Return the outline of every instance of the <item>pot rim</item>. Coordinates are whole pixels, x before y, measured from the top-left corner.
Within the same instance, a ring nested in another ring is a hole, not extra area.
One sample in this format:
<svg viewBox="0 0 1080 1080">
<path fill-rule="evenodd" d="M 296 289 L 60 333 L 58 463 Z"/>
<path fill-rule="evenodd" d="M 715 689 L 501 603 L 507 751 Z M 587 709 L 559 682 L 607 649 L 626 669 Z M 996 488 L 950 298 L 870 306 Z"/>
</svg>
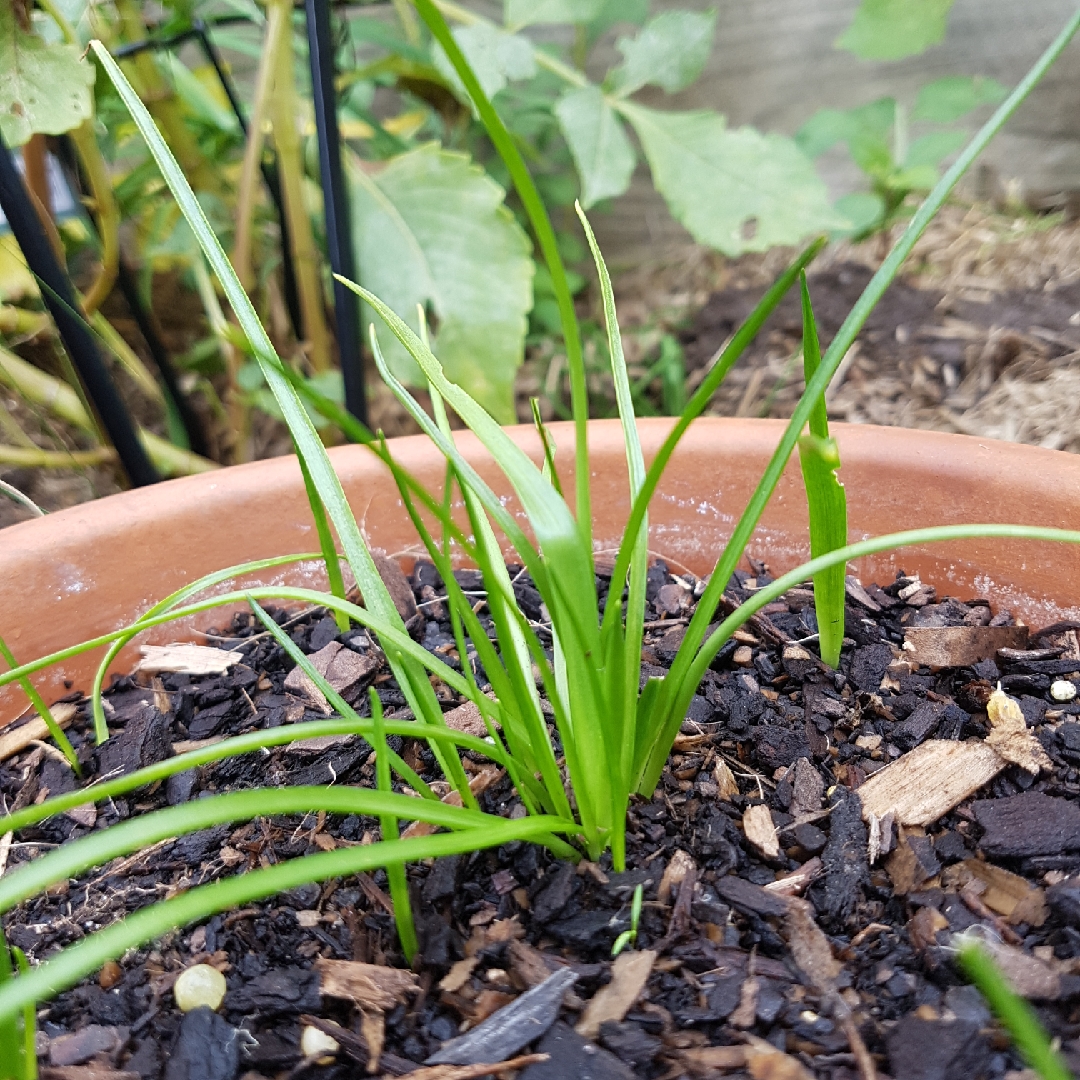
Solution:
<svg viewBox="0 0 1080 1080">
<path fill-rule="evenodd" d="M 119 626 L 175 589 L 207 572 L 253 558 L 318 549 L 296 458 L 268 459 L 124 492 L 0 530 L 0 633 L 21 662 Z M 838 441 L 849 504 L 849 535 L 854 539 L 919 525 L 1003 521 L 1067 528 L 1080 525 L 1080 455 L 948 433 L 837 423 L 830 429 Z M 699 574 L 708 572 L 780 437 L 786 421 L 705 417 L 694 422 L 676 451 L 650 511 L 650 549 Z M 1065 545 L 996 540 L 963 542 L 863 561 L 855 572 L 879 576 L 897 566 L 919 573 L 942 590 L 980 590 L 1034 624 L 1080 617 L 1080 554 Z M 400 526 L 401 506 L 386 469 L 362 446 L 342 446 L 329 451 L 359 521 L 375 546 L 398 555 L 417 545 Z M 589 422 L 596 547 L 602 551 L 615 546 L 629 503 L 620 421 Z M 807 558 L 805 499 L 797 462 L 790 462 L 748 550 L 779 572 Z M 430 440 L 421 435 L 390 440 L 396 459 L 426 483 L 442 485 L 444 460 Z M 470 432 L 455 432 L 458 447 L 502 495 L 507 489 L 485 450 Z M 571 490 L 573 424 L 551 424 L 565 490 Z M 645 417 L 637 422 L 647 462 L 652 459 L 674 421 Z M 0 725 L 26 707 L 21 691 L 0 687 Z M 539 461 L 541 443 L 531 425 L 507 428 L 514 440 Z M 59 673 L 87 690 L 86 663 L 70 662 Z M 37 682 L 46 697 L 64 692 L 58 678 Z M 312 581 L 313 567 L 301 563 L 300 577 Z M 156 640 L 178 640 L 176 629 Z M 245 519 L 259 514 L 255 529 Z M 125 670 L 123 653 L 114 670 Z"/>
</svg>

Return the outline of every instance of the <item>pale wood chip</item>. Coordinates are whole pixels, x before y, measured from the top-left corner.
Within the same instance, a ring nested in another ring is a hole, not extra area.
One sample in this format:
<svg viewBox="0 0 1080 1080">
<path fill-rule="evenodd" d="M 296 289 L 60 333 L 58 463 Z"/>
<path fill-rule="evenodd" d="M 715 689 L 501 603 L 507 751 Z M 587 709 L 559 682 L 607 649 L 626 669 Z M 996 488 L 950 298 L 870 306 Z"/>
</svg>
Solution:
<svg viewBox="0 0 1080 1080">
<path fill-rule="evenodd" d="M 679 1050 L 679 1058 L 695 1076 L 709 1076 L 715 1071 L 728 1071 L 745 1068 L 747 1058 L 747 1048 L 743 1046 L 705 1046 Z"/>
<path fill-rule="evenodd" d="M 740 794 L 739 789 L 733 773 L 728 764 L 721 759 L 717 761 L 713 771 L 713 778 L 718 788 L 718 797 L 724 800 L 730 800 Z"/>
<path fill-rule="evenodd" d="M 756 804 L 747 808 L 743 816 L 743 827 L 747 840 L 768 859 L 777 859 L 780 853 L 778 835 L 768 805 Z"/>
<path fill-rule="evenodd" d="M 843 966 L 833 956 L 830 943 L 815 921 L 813 907 L 808 901 L 795 897 L 787 897 L 788 917 L 783 926 L 794 962 L 819 993 L 828 993 L 835 990 L 835 981 Z"/>
<path fill-rule="evenodd" d="M 673 854 L 665 869 L 658 887 L 657 899 L 660 904 L 669 904 L 672 893 L 682 882 L 689 871 L 697 869 L 692 856 L 678 848 Z"/>
<path fill-rule="evenodd" d="M 991 694 L 986 708 L 992 727 L 986 739 L 987 743 L 1008 762 L 1015 764 L 1034 776 L 1041 770 L 1053 771 L 1053 763 L 1034 734 L 1028 730 L 1025 718 L 1018 702 L 1003 692 L 1000 686 Z"/>
<path fill-rule="evenodd" d="M 743 982 L 740 992 L 740 1001 L 734 1012 L 729 1017 L 730 1024 L 735 1028 L 745 1029 L 753 1026 L 756 1021 L 756 1014 L 760 984 L 758 979 L 751 975 Z"/>
<path fill-rule="evenodd" d="M 467 734 L 482 738 L 488 737 L 488 731 L 479 707 L 474 701 L 468 700 L 462 704 L 444 713 L 443 720 L 449 728 Z M 488 694 L 488 696 L 494 700 L 494 694 Z"/>
<path fill-rule="evenodd" d="M 992 747 L 981 741 L 928 740 L 876 773 L 858 788 L 865 821 L 872 814 L 881 819 L 892 810 L 899 825 L 930 825 L 991 780 L 1006 767 L 1007 762 Z"/>
<path fill-rule="evenodd" d="M 1033 1000 L 1055 1000 L 1062 995 L 1061 977 L 1068 971 L 1059 961 L 1050 962 L 1028 954 L 1018 947 L 1007 944 L 988 935 L 984 935 L 979 938 L 981 946 L 988 951 L 1014 992 L 1022 997 Z"/>
<path fill-rule="evenodd" d="M 613 963 L 611 981 L 597 992 L 589 1002 L 584 1014 L 574 1030 L 587 1039 L 596 1039 L 603 1023 L 609 1021 L 621 1022 L 642 992 L 657 958 L 657 952 L 650 950 L 621 952 Z"/>
<path fill-rule="evenodd" d="M 306 658 L 318 673 L 323 676 L 333 689 L 342 694 L 351 690 L 380 668 L 382 662 L 380 656 L 373 650 L 360 654 L 336 641 L 332 641 Z M 296 666 L 288 674 L 284 682 L 285 689 L 307 698 L 313 706 L 327 715 L 332 711 L 326 698 L 300 666 Z"/>
<path fill-rule="evenodd" d="M 1043 889 L 1032 886 L 1025 878 L 992 864 L 975 859 L 967 859 L 948 868 L 941 874 L 944 887 L 961 889 L 973 878 L 983 883 L 987 887 L 980 897 L 983 903 L 994 912 L 1005 917 L 1010 924 L 1017 925 L 1022 922 L 1035 927 L 1042 926 L 1049 913 Z"/>
<path fill-rule="evenodd" d="M 820 857 L 814 856 L 796 870 L 763 886 L 766 891 L 783 895 L 797 895 L 804 891 L 810 884 L 824 873 L 824 865 Z"/>
<path fill-rule="evenodd" d="M 386 1011 L 405 1002 L 409 994 L 419 989 L 419 978 L 413 972 L 390 967 L 340 960 L 318 959 L 313 966 L 320 976 L 320 992 L 326 996 L 351 1000 L 363 1009 Z"/>
<path fill-rule="evenodd" d="M 24 723 L 0 736 L 0 761 L 6 760 L 25 749 L 35 742 L 48 738 L 49 730 L 44 720 L 35 714 Z M 71 703 L 59 703 L 51 707 L 50 711 L 58 726 L 63 729 L 69 726 L 77 714 L 77 706 Z"/>
<path fill-rule="evenodd" d="M 442 978 L 438 984 L 439 989 L 448 992 L 455 992 L 465 985 L 479 962 L 479 957 L 474 956 L 465 958 L 454 963 L 446 975 Z"/>
<path fill-rule="evenodd" d="M 361 1036 L 367 1043 L 369 1055 L 368 1072 L 375 1073 L 378 1069 L 378 1064 L 382 1054 L 385 1041 L 385 1014 L 380 1010 L 361 1009 Z"/>
<path fill-rule="evenodd" d="M 1029 632 L 1026 626 L 951 626 L 947 627 L 912 627 L 905 631 L 905 650 L 908 659 L 933 667 L 958 667 L 969 666 L 982 660 L 993 658 L 999 648 L 1026 648 Z"/>
<path fill-rule="evenodd" d="M 197 675 L 224 674 L 231 666 L 244 662 L 244 654 L 238 651 L 227 651 L 210 646 L 191 644 L 172 644 L 164 646 L 144 645 L 140 647 L 142 658 L 133 670 L 151 673 L 171 673 Z"/>
</svg>

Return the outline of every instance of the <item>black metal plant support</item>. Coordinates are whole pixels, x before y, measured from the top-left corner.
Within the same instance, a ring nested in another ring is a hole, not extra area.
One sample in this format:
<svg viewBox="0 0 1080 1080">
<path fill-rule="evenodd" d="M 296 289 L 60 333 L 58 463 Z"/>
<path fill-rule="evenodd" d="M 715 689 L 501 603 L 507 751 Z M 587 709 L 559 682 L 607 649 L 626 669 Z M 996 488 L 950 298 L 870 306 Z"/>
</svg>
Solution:
<svg viewBox="0 0 1080 1080">
<path fill-rule="evenodd" d="M 8 149 L 0 135 L 0 205 L 31 272 L 39 283 L 43 300 L 53 319 L 65 348 L 118 456 L 121 465 L 133 486 L 147 485 L 160 480 L 142 445 L 135 425 L 110 377 L 93 336 L 77 305 L 73 288 L 53 249 Z"/>
<path fill-rule="evenodd" d="M 349 217 L 349 206 L 345 191 L 337 116 L 337 98 L 334 83 L 334 53 L 331 33 L 329 0 L 306 0 L 307 31 L 324 206 L 328 255 L 333 272 L 353 281 L 357 280 Z M 344 383 L 345 404 L 348 411 L 362 422 L 367 422 L 367 407 L 360 336 L 358 301 L 355 295 L 335 279 L 334 284 L 334 304 L 337 342 Z"/>
</svg>

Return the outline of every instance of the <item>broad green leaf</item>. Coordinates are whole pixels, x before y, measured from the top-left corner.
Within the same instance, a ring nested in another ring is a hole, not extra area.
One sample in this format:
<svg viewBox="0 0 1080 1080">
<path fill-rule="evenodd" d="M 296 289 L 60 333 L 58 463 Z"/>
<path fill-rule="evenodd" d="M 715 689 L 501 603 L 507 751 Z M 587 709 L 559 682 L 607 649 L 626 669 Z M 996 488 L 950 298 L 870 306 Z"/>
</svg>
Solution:
<svg viewBox="0 0 1080 1080">
<path fill-rule="evenodd" d="M 909 191 L 928 190 L 938 181 L 939 173 L 935 165 L 923 164 L 906 168 L 886 178 L 886 187 L 894 191 Z"/>
<path fill-rule="evenodd" d="M 9 147 L 23 145 L 34 133 L 61 134 L 75 128 L 92 114 L 92 89 L 96 70 L 82 55 L 78 46 L 63 44 L 48 44 L 35 33 L 22 31 L 16 23 L 13 3 L 3 1 L 0 5 L 0 133 Z"/>
<path fill-rule="evenodd" d="M 733 256 L 749 251 L 764 251 L 774 246 L 793 244 L 814 231 L 845 227 L 845 219 L 831 208 L 825 186 L 810 161 L 789 138 L 774 134 L 764 135 L 750 128 L 729 129 L 723 116 L 710 111 L 661 112 L 624 102 L 620 107 L 635 128 L 650 165 L 655 186 L 664 197 L 672 213 L 698 241 Z"/>
<path fill-rule="evenodd" d="M 504 0 L 504 22 L 506 26 L 515 29 L 531 25 L 542 24 L 587 23 L 598 17 L 606 6 L 605 0 Z"/>
<path fill-rule="evenodd" d="M 836 42 L 836 47 L 850 51 L 865 60 L 894 60 L 920 53 L 943 40 L 948 16 L 954 0 L 863 0 L 852 24 Z"/>
<path fill-rule="evenodd" d="M 536 73 L 536 64 L 532 45 L 525 37 L 502 30 L 487 23 L 478 23 L 454 29 L 453 35 L 488 98 L 492 98 L 510 82 L 531 79 Z M 469 101 L 468 93 L 441 46 L 436 45 L 434 56 L 436 67 L 464 101 Z"/>
<path fill-rule="evenodd" d="M 671 94 L 687 87 L 699 77 L 711 52 L 716 20 L 716 10 L 707 12 L 677 11 L 664 12 L 649 21 L 635 37 L 619 39 L 618 46 L 624 58 L 623 63 L 612 73 L 615 88 L 621 94 L 630 94 L 646 84 L 656 85 Z"/>
<path fill-rule="evenodd" d="M 945 158 L 961 149 L 967 141 L 967 133 L 959 130 L 943 130 L 929 133 L 913 141 L 910 146 L 904 164 L 906 169 L 922 166 L 937 166 Z"/>
<path fill-rule="evenodd" d="M 860 140 L 880 140 L 884 145 L 895 121 L 895 100 L 891 98 L 882 98 L 870 103 L 850 110 L 822 109 L 813 115 L 795 135 L 795 140 L 800 149 L 811 158 L 816 157 L 840 141 L 849 145 Z"/>
<path fill-rule="evenodd" d="M 503 204 L 504 191 L 465 156 L 430 145 L 392 159 L 383 170 L 372 176 L 351 154 L 347 159 L 347 174 L 352 202 L 352 228 L 362 284 L 380 297 L 412 327 L 417 327 L 417 304 L 435 315 L 435 345 L 448 378 L 462 386 L 501 422 L 514 422 L 513 380 L 522 360 L 528 312 L 531 306 L 533 264 L 526 235 Z M 379 321 L 376 329 L 391 370 L 409 385 L 426 386 L 418 365 Z M 370 307 L 364 306 L 365 327 L 373 322 Z"/>
<path fill-rule="evenodd" d="M 840 462 L 836 441 L 829 436 L 825 396 L 823 392 L 816 400 L 809 418 L 810 433 L 799 438 L 799 453 L 809 512 L 811 555 L 817 557 L 843 547 L 847 542 L 846 494 L 836 475 Z M 839 563 L 814 574 L 814 596 L 822 660 L 834 668 L 838 666 L 844 633 L 845 589 L 845 564 Z M 820 364 L 820 345 L 806 280 L 804 273 L 801 277 L 801 293 L 803 317 L 803 353 L 805 382 L 809 384 Z"/>
<path fill-rule="evenodd" d="M 924 86 L 919 90 L 912 119 L 946 123 L 954 122 L 980 106 L 996 104 L 1005 98 L 1008 89 L 994 79 L 982 77 L 950 76 L 935 81 Z"/>
<path fill-rule="evenodd" d="M 629 186 L 636 160 L 636 155 L 621 122 L 599 88 L 591 84 L 585 88 L 568 90 L 556 103 L 554 111 L 572 154 L 581 182 L 581 205 L 588 209 L 601 199 L 621 195 Z"/>
<path fill-rule="evenodd" d="M 871 192 L 854 192 L 838 199 L 834 205 L 836 210 L 847 218 L 849 225 L 846 231 L 853 235 L 857 236 L 878 226 L 883 219 L 885 212 L 885 202 L 879 194 Z"/>
</svg>

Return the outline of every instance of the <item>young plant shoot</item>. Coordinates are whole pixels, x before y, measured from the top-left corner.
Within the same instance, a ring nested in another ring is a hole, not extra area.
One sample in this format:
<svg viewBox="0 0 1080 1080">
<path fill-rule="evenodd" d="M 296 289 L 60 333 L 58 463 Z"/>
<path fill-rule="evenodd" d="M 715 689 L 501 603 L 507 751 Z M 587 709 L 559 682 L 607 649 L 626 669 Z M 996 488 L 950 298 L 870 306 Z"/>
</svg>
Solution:
<svg viewBox="0 0 1080 1080">
<path fill-rule="evenodd" d="M 311 556 L 294 556 L 225 569 L 177 591 L 127 626 L 0 674 L 0 685 L 26 680 L 49 664 L 103 645 L 108 648 L 91 693 L 97 736 L 108 737 L 101 694 L 106 670 L 124 643 L 145 630 L 229 603 L 246 603 L 338 715 L 331 719 L 251 732 L 0 817 L 2 835 L 79 805 L 128 792 L 196 765 L 320 735 L 347 734 L 365 739 L 376 753 L 375 789 L 348 785 L 267 787 L 221 794 L 137 816 L 82 837 L 0 876 L 0 916 L 55 883 L 157 842 L 218 824 L 286 813 L 364 814 L 379 819 L 381 842 L 321 852 L 215 881 L 146 907 L 84 938 L 19 976 L 0 979 L 0 1039 L 11 1041 L 23 1009 L 95 972 L 103 962 L 176 928 L 298 885 L 385 868 L 404 955 L 416 951 L 405 870 L 408 863 L 523 841 L 544 844 L 559 858 L 610 858 L 616 872 L 626 867 L 626 810 L 637 793 L 652 794 L 703 673 L 737 628 L 790 588 L 813 577 L 823 658 L 835 665 L 842 641 L 844 569 L 847 560 L 909 544 L 982 536 L 1009 536 L 1080 543 L 1080 532 L 997 524 L 921 529 L 846 545 L 843 492 L 834 476 L 838 458 L 825 421 L 824 395 L 830 379 L 872 308 L 957 180 L 1040 78 L 1080 24 L 1078 13 L 937 185 L 820 359 L 808 291 L 802 282 L 807 387 L 758 486 L 716 564 L 667 677 L 640 682 L 648 549 L 648 507 L 680 439 L 764 322 L 822 247 L 815 241 L 788 268 L 735 335 L 688 403 L 654 461 L 646 465 L 638 438 L 610 279 L 585 215 L 580 220 L 595 260 L 607 326 L 612 373 L 623 431 L 632 504 L 603 608 L 597 602 L 592 545 L 584 372 L 572 303 L 561 303 L 574 402 L 573 500 L 564 498 L 553 469 L 558 457 L 545 432 L 545 459 L 539 465 L 446 373 L 425 339 L 376 296 L 348 281 L 415 362 L 431 388 L 432 417 L 390 371 L 374 334 L 371 347 L 384 380 L 448 462 L 444 497 L 423 490 L 394 459 L 391 445 L 354 424 L 349 429 L 390 467 L 419 539 L 442 576 L 458 654 L 464 662 L 471 646 L 479 664 L 458 670 L 411 638 L 376 566 L 306 407 L 341 416 L 283 365 L 163 137 L 107 50 L 94 44 L 97 59 L 123 99 L 227 298 L 296 444 L 332 585 L 329 592 L 283 585 L 235 587 L 214 596 L 206 592 L 228 580 Z M 338 695 L 263 608 L 269 602 L 318 606 L 375 637 L 413 719 L 386 718 L 375 695 L 367 718 Z M 710 632 L 722 594 L 797 443 L 800 448 L 810 508 L 812 560 L 759 590 Z M 433 4 L 419 0 L 417 8 L 447 53 L 510 170 L 556 284 L 562 267 L 550 223 L 524 163 Z M 525 816 L 504 817 L 481 809 L 459 756 L 463 749 L 482 755 L 504 770 L 514 785 Z M 527 531 L 454 443 L 446 416 L 452 409 L 490 453 L 529 521 Z M 390 735 L 422 740 L 452 792 L 445 800 L 387 743 Z M 478 708 L 488 736 L 465 735 L 446 726 L 433 679 Z M 549 616 L 542 639 L 518 606 L 506 564 L 525 566 Z M 462 557 L 482 572 L 490 623 L 483 623 L 451 571 Z M 332 533 L 364 599 L 362 606 L 347 599 Z M 424 822 L 427 828 L 399 832 L 401 822 Z M 456 487 L 463 513 L 451 513 Z"/>
</svg>

